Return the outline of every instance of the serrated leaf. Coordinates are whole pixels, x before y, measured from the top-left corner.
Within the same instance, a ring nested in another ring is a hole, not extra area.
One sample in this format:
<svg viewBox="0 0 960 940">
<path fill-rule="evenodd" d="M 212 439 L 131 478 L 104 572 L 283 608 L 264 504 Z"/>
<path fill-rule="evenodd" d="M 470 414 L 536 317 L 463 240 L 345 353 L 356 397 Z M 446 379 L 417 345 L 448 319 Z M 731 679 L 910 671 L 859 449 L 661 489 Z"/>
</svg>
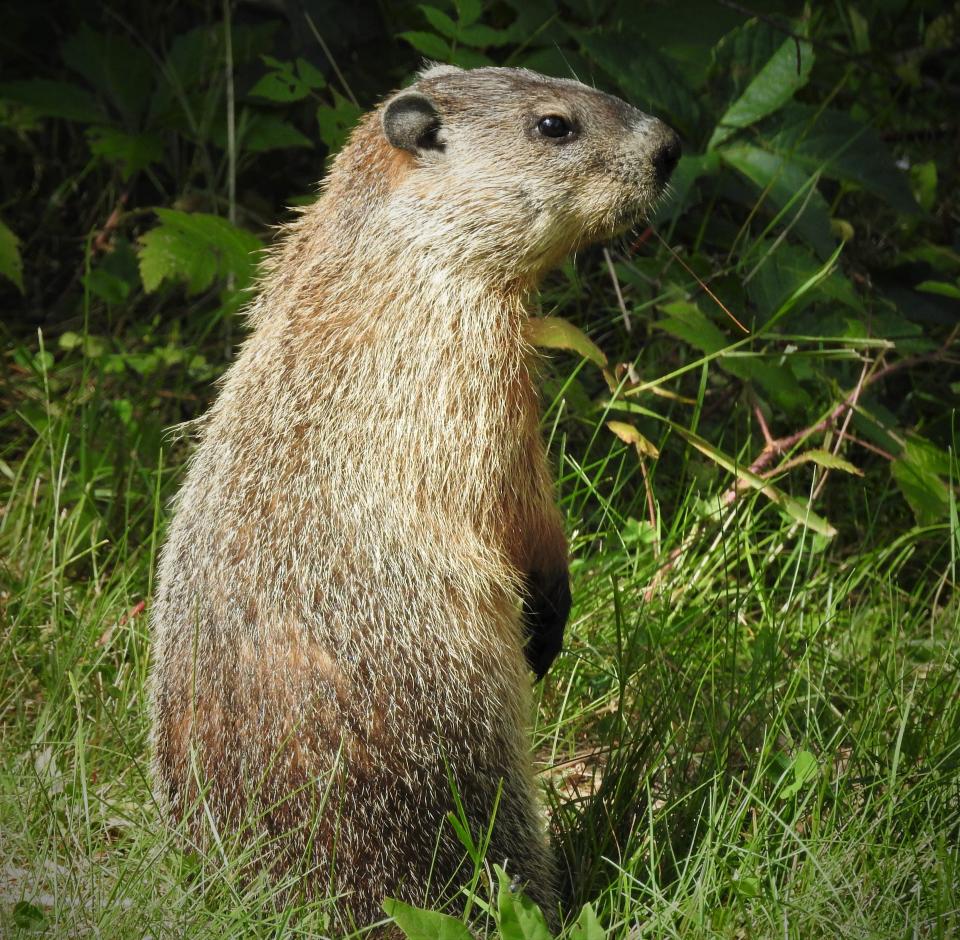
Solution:
<svg viewBox="0 0 960 940">
<path fill-rule="evenodd" d="M 444 12 L 435 7 L 423 4 L 419 4 L 418 6 L 431 26 L 440 33 L 450 39 L 457 40 L 460 27 Z"/>
<path fill-rule="evenodd" d="M 659 458 L 659 450 L 631 424 L 618 421 L 608 421 L 607 426 L 620 440 L 635 447 L 640 457 Z"/>
<path fill-rule="evenodd" d="M 91 152 L 108 162 L 117 164 L 122 178 L 126 181 L 139 171 L 162 160 L 163 154 L 162 140 L 150 133 L 129 133 L 115 127 L 90 127 L 86 133 Z"/>
<path fill-rule="evenodd" d="M 583 907 L 577 920 L 569 934 L 569 940 L 606 940 L 607 932 L 602 926 L 592 905 L 588 901 Z"/>
<path fill-rule="evenodd" d="M 22 272 L 22 259 L 19 247 L 19 238 L 0 220 L 0 275 L 13 282 L 22 294 L 24 290 Z"/>
<path fill-rule="evenodd" d="M 387 898 L 383 903 L 384 911 L 392 918 L 408 940 L 473 940 L 471 933 L 461 921 L 440 912 L 417 908 L 398 900 Z"/>
<path fill-rule="evenodd" d="M 78 85 L 64 82 L 38 79 L 9 82 L 0 84 L 0 98 L 28 107 L 40 117 L 58 118 L 87 123 L 98 123 L 104 119 L 104 114 L 94 97 Z"/>
<path fill-rule="evenodd" d="M 418 51 L 429 58 L 441 62 L 448 62 L 451 54 L 450 46 L 441 38 L 433 34 L 420 31 L 408 31 L 399 33 L 398 37 L 406 41 Z"/>
<path fill-rule="evenodd" d="M 808 81 L 814 58 L 812 46 L 808 43 L 791 38 L 785 40 L 758 73 L 735 102 L 724 113 L 708 144 L 708 150 L 714 148 L 738 129 L 750 126 L 775 111 L 789 100 Z"/>
<path fill-rule="evenodd" d="M 552 940 L 552 936 L 541 911 L 530 899 L 512 888 L 510 878 L 500 866 L 494 866 L 499 883 L 498 900 L 498 924 L 502 940 Z"/>
<path fill-rule="evenodd" d="M 255 269 L 255 255 L 262 246 L 255 236 L 220 217 L 201 213 L 187 213 L 171 209 L 157 208 L 156 213 L 162 223 L 141 236 L 139 255 L 140 273 L 146 292 L 154 292 L 164 281 L 178 281 L 185 284 L 189 294 L 196 294 L 210 287 L 214 280 L 232 275 L 235 280 L 235 287 L 239 292 L 250 283 Z"/>
<path fill-rule="evenodd" d="M 549 317 L 532 317 L 528 319 L 524 330 L 527 341 L 540 348 L 561 349 L 575 352 L 602 368 L 607 366 L 607 357 L 581 330 L 565 319 L 551 316 Z"/>
</svg>

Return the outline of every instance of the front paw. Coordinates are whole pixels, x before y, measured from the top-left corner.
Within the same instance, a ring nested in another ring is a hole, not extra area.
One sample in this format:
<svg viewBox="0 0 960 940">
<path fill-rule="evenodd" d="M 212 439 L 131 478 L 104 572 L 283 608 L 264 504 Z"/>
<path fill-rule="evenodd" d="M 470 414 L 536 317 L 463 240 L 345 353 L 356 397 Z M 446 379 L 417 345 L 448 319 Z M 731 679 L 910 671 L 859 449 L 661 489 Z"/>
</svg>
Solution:
<svg viewBox="0 0 960 940">
<path fill-rule="evenodd" d="M 543 678 L 562 647 L 563 636 L 571 605 L 571 596 L 567 569 L 559 569 L 551 572 L 533 571 L 528 574 L 526 582 L 526 595 L 523 606 L 523 616 L 526 633 L 525 656 L 538 681 Z"/>
</svg>

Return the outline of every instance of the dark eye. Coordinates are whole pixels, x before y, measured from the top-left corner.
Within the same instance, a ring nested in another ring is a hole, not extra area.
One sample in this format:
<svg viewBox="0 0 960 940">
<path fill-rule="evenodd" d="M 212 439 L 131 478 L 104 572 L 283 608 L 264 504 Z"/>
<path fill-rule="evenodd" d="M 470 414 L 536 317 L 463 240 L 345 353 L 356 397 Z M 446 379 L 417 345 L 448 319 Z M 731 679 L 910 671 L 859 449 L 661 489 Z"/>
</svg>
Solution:
<svg viewBox="0 0 960 940">
<path fill-rule="evenodd" d="M 539 132 L 545 137 L 557 139 L 569 136 L 574 132 L 567 120 L 557 115 L 548 115 L 541 118 L 537 125 Z"/>
</svg>

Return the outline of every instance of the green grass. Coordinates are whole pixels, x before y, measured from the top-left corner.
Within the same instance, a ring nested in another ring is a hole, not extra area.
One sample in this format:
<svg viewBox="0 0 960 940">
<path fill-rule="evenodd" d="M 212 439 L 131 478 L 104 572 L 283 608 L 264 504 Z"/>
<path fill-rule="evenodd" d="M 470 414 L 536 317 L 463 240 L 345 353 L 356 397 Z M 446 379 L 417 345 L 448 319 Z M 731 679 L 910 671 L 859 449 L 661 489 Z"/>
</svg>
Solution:
<svg viewBox="0 0 960 940">
<path fill-rule="evenodd" d="M 534 740 L 559 852 L 569 873 L 569 910 L 592 900 L 610 937 L 950 937 L 960 930 L 960 612 L 954 592 L 959 532 L 956 523 L 922 527 L 889 524 L 888 494 L 878 483 L 841 480 L 863 537 L 828 541 L 797 524 L 756 493 L 710 517 L 726 480 L 698 484 L 695 458 L 677 441 L 669 480 L 651 482 L 662 512 L 661 532 L 627 520 L 647 516 L 637 454 L 581 415 L 575 424 L 554 409 L 547 418 L 574 550 L 574 612 L 567 649 L 541 688 Z M 0 558 L 2 773 L 0 789 L 0 934 L 117 937 L 315 936 L 324 934 L 324 904 L 301 908 L 272 904 L 269 886 L 242 884 L 232 852 L 202 862 L 183 850 L 150 797 L 144 689 L 149 649 L 147 616 L 156 551 L 184 446 L 172 441 L 161 450 L 163 415 L 141 414 L 133 432 L 119 422 L 109 376 L 65 356 L 56 364 L 21 349 L 13 410 L 5 420 Z"/>
</svg>

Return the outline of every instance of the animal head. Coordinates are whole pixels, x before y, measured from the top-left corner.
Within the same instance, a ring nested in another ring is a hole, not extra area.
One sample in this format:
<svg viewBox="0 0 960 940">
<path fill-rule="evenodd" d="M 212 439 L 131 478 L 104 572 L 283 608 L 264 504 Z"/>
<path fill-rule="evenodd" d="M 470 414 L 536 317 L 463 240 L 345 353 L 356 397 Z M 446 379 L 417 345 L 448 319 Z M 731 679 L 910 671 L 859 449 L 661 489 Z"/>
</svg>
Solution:
<svg viewBox="0 0 960 940">
<path fill-rule="evenodd" d="M 490 276 L 533 280 L 580 246 L 614 236 L 639 222 L 663 192 L 680 155 L 680 140 L 669 126 L 616 98 L 575 81 L 550 78 L 525 70 L 501 68 L 462 69 L 436 65 L 424 71 L 414 85 L 390 97 L 380 106 L 376 128 L 392 153 L 390 197 L 385 203 L 386 225 L 442 263 L 458 263 Z"/>
</svg>

